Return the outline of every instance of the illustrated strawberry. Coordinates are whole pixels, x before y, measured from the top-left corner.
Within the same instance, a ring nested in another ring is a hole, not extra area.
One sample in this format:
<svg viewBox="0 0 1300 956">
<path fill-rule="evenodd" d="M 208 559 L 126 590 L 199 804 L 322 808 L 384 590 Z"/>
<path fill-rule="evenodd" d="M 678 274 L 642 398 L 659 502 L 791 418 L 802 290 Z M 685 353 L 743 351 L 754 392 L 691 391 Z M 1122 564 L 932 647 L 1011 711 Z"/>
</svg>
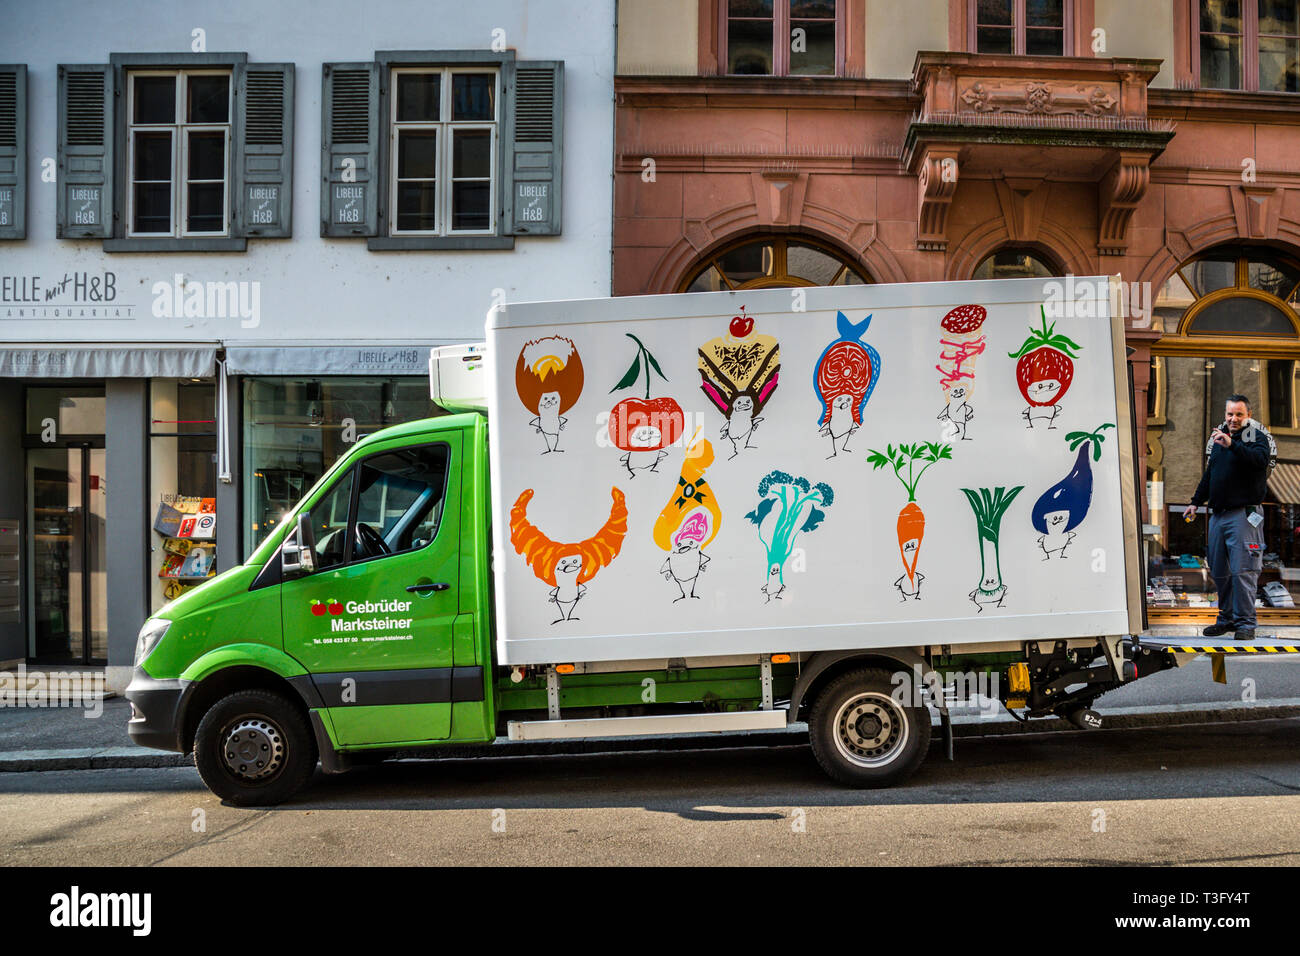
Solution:
<svg viewBox="0 0 1300 956">
<path fill-rule="evenodd" d="M 342 604 L 331 598 L 328 603 L 328 608 L 329 614 L 337 616 L 343 613 L 344 607 Z"/>
<path fill-rule="evenodd" d="M 1044 309 L 1040 306 L 1042 325 L 1040 329 L 1030 328 L 1030 334 L 1018 351 L 1008 353 L 1009 357 L 1017 358 L 1016 374 L 1018 387 L 1030 406 L 1039 407 L 1054 405 L 1066 394 L 1074 376 L 1074 360 L 1081 347 L 1066 336 L 1054 332 L 1055 324 L 1047 325 Z"/>
<path fill-rule="evenodd" d="M 325 616 L 327 607 L 318 600 L 313 600 L 311 603 L 311 612 L 313 616 Z"/>
</svg>

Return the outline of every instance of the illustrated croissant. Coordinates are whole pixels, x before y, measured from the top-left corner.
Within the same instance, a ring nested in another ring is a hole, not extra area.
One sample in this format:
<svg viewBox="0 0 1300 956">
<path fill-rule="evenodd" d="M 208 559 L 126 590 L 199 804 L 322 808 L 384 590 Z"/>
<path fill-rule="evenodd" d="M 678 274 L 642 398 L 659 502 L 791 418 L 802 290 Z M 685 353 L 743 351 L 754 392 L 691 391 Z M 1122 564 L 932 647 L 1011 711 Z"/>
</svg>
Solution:
<svg viewBox="0 0 1300 956">
<path fill-rule="evenodd" d="M 562 558 L 577 555 L 583 562 L 576 581 L 581 585 L 592 579 L 601 567 L 609 564 L 618 555 L 627 530 L 628 511 L 625 504 L 625 495 L 616 487 L 611 487 L 613 501 L 608 520 L 593 537 L 579 543 L 563 543 L 552 541 L 527 519 L 526 508 L 534 493 L 534 489 L 527 489 L 520 494 L 511 510 L 510 519 L 510 539 L 514 548 L 530 565 L 536 577 L 553 587 L 557 586 L 555 571 L 557 562 Z"/>
</svg>

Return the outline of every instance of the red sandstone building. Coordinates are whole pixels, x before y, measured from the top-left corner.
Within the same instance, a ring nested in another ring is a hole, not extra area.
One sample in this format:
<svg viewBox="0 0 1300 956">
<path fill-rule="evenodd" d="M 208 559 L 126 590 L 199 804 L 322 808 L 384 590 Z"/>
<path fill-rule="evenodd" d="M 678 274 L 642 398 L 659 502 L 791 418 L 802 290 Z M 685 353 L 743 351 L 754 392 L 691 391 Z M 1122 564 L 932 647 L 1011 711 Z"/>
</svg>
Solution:
<svg viewBox="0 0 1300 956">
<path fill-rule="evenodd" d="M 1266 547 L 1262 620 L 1294 623 L 1291 594 L 1300 600 L 1300 427 L 1296 379 L 1300 340 L 1300 1 L 1248 0 L 625 0 L 620 4 L 615 147 L 614 294 L 1021 276 L 1118 274 L 1136 289 L 1128 321 L 1140 447 L 1144 453 L 1153 622 L 1194 622 L 1213 616 L 1214 587 L 1204 566 L 1204 519 L 1189 527 L 1177 516 L 1199 478 L 1205 437 L 1222 416 L 1223 396 L 1242 391 L 1279 445 L 1266 508 Z"/>
</svg>

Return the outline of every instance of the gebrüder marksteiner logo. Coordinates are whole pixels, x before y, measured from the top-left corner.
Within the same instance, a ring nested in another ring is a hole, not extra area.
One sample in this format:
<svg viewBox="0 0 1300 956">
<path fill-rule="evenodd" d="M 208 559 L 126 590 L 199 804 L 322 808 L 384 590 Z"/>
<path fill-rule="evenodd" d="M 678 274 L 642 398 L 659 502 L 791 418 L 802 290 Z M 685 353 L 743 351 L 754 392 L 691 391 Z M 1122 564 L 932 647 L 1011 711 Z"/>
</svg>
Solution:
<svg viewBox="0 0 1300 956">
<path fill-rule="evenodd" d="M 384 617 L 379 615 L 410 613 L 414 602 L 391 599 L 372 601 L 348 601 L 345 605 L 330 597 L 327 601 L 313 600 L 308 605 L 313 616 L 339 618 L 346 613 L 349 617 L 330 621 L 330 632 L 406 630 L 413 626 L 413 617 Z M 381 639 L 410 639 L 412 635 L 405 634 L 387 638 L 367 638 L 364 640 Z"/>
<path fill-rule="evenodd" d="M 337 616 L 342 614 L 344 610 L 344 606 L 332 598 L 324 603 L 318 600 L 311 600 L 311 613 L 315 616 L 319 617 L 328 614 Z"/>
</svg>

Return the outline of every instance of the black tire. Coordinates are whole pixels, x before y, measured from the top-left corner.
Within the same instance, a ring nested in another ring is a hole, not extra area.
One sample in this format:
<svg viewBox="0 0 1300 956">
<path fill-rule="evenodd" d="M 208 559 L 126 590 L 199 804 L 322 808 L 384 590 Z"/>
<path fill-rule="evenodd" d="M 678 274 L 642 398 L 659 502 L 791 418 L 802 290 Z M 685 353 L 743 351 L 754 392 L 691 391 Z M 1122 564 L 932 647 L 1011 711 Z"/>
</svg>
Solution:
<svg viewBox="0 0 1300 956">
<path fill-rule="evenodd" d="M 840 675 L 824 687 L 813 702 L 809 717 L 809 733 L 812 750 L 822 769 L 836 781 L 855 788 L 883 788 L 903 782 L 915 771 L 927 756 L 931 734 L 931 716 L 925 706 L 905 706 L 892 696 L 896 691 L 889 672 L 882 669 L 864 668 Z"/>
<path fill-rule="evenodd" d="M 233 693 L 217 701 L 204 715 L 197 728 L 194 746 L 195 764 L 204 783 L 217 797 L 239 806 L 269 806 L 285 802 L 307 785 L 315 769 L 318 757 L 316 745 L 305 715 L 293 701 L 274 691 L 255 689 Z"/>
</svg>

